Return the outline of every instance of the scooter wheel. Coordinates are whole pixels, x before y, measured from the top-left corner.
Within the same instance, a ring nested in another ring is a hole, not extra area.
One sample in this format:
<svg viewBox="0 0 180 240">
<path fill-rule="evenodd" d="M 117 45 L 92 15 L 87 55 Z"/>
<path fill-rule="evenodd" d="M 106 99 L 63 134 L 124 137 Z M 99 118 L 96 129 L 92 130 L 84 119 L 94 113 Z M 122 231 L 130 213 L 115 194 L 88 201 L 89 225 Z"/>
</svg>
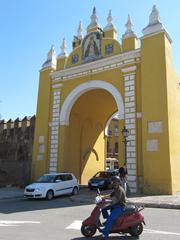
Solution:
<svg viewBox="0 0 180 240">
<path fill-rule="evenodd" d="M 97 228 L 95 226 L 83 225 L 81 227 L 81 233 L 86 237 L 92 237 L 96 232 Z"/>
<path fill-rule="evenodd" d="M 132 226 L 129 233 L 132 235 L 130 236 L 139 236 L 143 231 L 143 227 L 142 223 L 139 223 L 139 224 L 133 227 Z"/>
</svg>

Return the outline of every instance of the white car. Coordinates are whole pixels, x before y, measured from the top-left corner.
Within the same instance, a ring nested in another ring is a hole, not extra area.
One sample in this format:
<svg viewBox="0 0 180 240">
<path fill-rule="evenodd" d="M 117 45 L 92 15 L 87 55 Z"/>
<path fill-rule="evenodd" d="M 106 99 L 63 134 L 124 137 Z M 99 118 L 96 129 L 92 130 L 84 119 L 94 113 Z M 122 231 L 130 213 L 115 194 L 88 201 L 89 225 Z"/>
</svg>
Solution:
<svg viewBox="0 0 180 240">
<path fill-rule="evenodd" d="M 45 199 L 50 200 L 55 196 L 57 196 L 66 194 L 70 194 L 74 195 L 78 194 L 79 190 L 78 180 L 76 178 L 72 173 L 52 173 L 48 174 L 45 174 L 33 183 L 25 187 L 24 193 L 24 197 L 29 198 L 47 198 Z"/>
</svg>

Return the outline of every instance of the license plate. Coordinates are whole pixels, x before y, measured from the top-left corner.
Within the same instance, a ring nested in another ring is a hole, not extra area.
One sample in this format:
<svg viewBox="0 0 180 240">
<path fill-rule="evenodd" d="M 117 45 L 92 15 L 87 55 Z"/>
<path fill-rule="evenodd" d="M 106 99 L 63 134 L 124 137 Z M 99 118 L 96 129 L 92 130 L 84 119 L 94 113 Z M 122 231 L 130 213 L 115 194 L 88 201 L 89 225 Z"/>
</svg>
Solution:
<svg viewBox="0 0 180 240">
<path fill-rule="evenodd" d="M 99 186 L 98 185 L 97 183 L 92 183 L 91 185 L 95 187 Z"/>
<path fill-rule="evenodd" d="M 33 194 L 29 193 L 24 194 L 27 196 L 33 196 Z"/>
</svg>

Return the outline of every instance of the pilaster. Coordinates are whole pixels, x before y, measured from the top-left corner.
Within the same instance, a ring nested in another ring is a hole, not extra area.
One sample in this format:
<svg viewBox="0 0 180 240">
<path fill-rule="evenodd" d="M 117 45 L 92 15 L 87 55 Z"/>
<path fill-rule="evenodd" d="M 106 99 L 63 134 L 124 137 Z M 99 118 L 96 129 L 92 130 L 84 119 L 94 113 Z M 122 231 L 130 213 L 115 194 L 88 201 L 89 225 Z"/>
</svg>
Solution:
<svg viewBox="0 0 180 240">
<path fill-rule="evenodd" d="M 127 147 L 127 158 L 128 178 L 128 182 L 132 193 L 138 192 L 137 191 L 137 184 L 136 163 L 136 157 L 137 153 L 136 148 L 136 112 L 135 91 L 135 83 L 136 65 L 131 67 L 121 69 L 124 79 L 124 105 L 125 115 L 124 117 L 125 125 L 129 132 Z"/>
<path fill-rule="evenodd" d="M 60 108 L 60 104 L 61 88 L 60 90 L 61 84 L 57 84 L 52 86 L 52 104 L 51 119 L 50 128 L 51 126 L 50 137 L 50 151 L 49 172 L 57 172 L 58 162 L 58 147 L 59 143 L 58 139 L 59 133 L 59 122 Z"/>
</svg>

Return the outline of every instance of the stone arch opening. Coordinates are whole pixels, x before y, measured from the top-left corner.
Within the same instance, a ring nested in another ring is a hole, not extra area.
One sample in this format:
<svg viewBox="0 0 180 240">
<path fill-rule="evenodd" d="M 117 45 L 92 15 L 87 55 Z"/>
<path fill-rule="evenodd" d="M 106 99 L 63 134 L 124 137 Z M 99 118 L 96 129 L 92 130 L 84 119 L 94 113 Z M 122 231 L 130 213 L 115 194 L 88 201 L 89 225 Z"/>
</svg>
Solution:
<svg viewBox="0 0 180 240">
<path fill-rule="evenodd" d="M 67 139 L 65 143 L 66 147 L 66 151 L 64 159 L 64 168 L 74 172 L 79 179 L 81 183 L 87 183 L 88 179 L 93 175 L 99 170 L 104 170 L 105 166 L 105 137 L 104 132 L 107 121 L 111 115 L 117 112 L 122 115 L 124 114 L 124 107 L 121 95 L 111 84 L 102 84 L 102 81 L 93 81 L 100 83 L 105 87 L 95 86 L 93 85 L 83 84 L 77 88 L 71 92 L 66 99 L 62 108 L 60 116 L 60 123 L 66 125 L 67 133 Z M 106 86 L 111 85 L 111 90 Z M 88 88 L 83 88 L 86 86 Z"/>
<path fill-rule="evenodd" d="M 60 114 L 60 125 L 69 125 L 69 116 L 73 105 L 78 98 L 84 93 L 91 90 L 96 89 L 103 89 L 109 92 L 114 98 L 116 102 L 117 106 L 117 112 L 120 118 L 124 118 L 124 105 L 121 94 L 120 93 L 112 84 L 105 82 L 101 80 L 91 80 L 93 81 L 88 81 L 78 86 L 68 95 L 63 104 Z"/>
</svg>

